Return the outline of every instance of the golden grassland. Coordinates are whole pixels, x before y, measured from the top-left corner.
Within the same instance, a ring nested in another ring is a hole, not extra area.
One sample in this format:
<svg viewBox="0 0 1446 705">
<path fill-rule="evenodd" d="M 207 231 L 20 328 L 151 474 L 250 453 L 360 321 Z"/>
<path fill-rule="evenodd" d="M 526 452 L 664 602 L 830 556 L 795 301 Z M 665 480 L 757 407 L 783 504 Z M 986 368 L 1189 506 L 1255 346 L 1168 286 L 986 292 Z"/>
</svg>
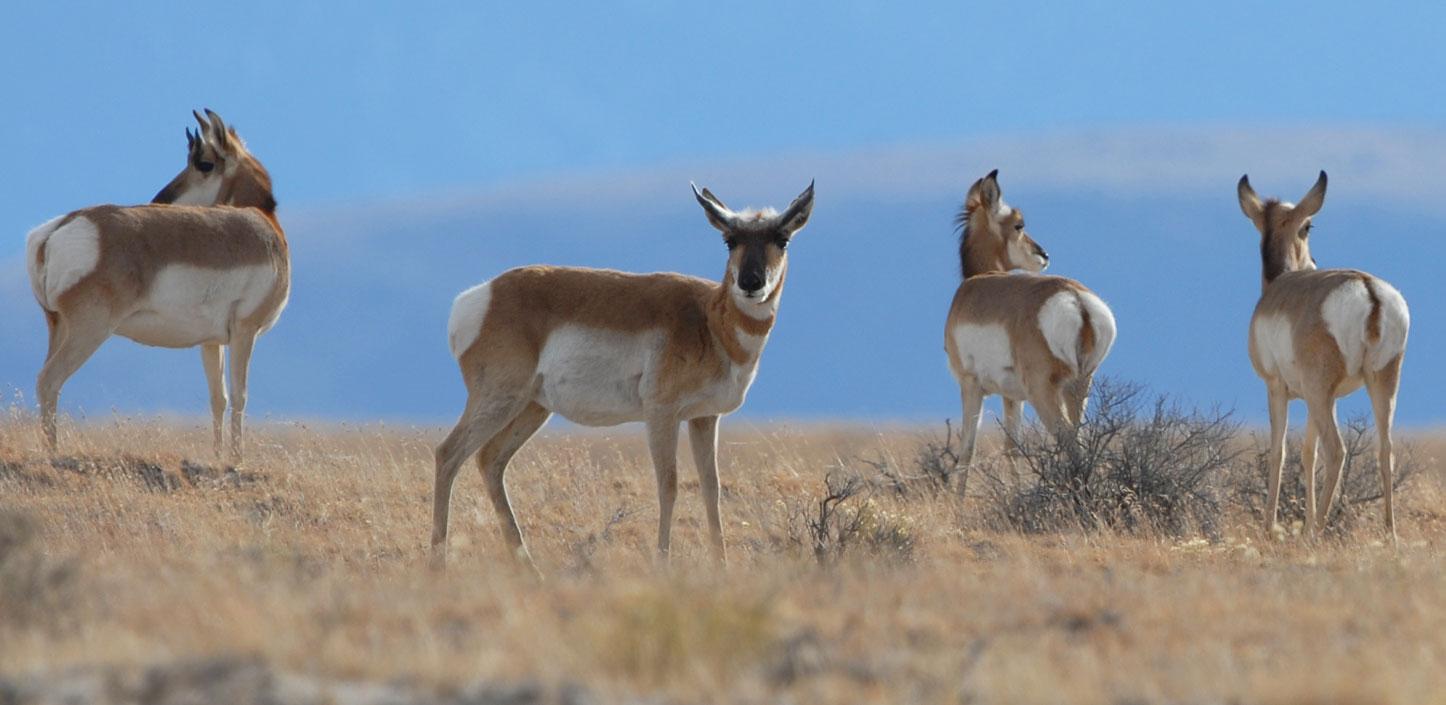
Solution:
<svg viewBox="0 0 1446 705">
<path fill-rule="evenodd" d="M 1071 532 L 1029 535 L 989 528 L 976 499 L 947 492 L 906 498 L 882 491 L 855 501 L 912 542 L 908 555 L 862 551 L 824 568 L 799 544 L 799 514 L 822 494 L 825 474 L 868 457 L 908 465 L 929 430 L 726 422 L 720 454 L 729 563 L 720 569 L 709 560 L 702 510 L 686 447 L 680 449 L 680 491 L 671 568 L 655 568 L 656 490 L 641 430 L 627 426 L 603 432 L 547 430 L 517 456 L 508 476 L 512 499 L 545 580 L 541 585 L 509 564 L 477 472 L 459 477 L 454 497 L 450 568 L 444 575 L 426 569 L 435 429 L 257 424 L 239 473 L 211 465 L 209 428 L 200 423 L 124 419 L 63 428 L 63 458 L 54 463 L 41 452 L 34 416 L 14 410 L 0 417 L 0 513 L 28 517 L 37 529 L 32 556 L 0 565 L 0 675 L 45 674 L 98 663 L 121 668 L 236 654 L 309 676 L 367 681 L 403 678 L 441 690 L 479 681 L 581 684 L 604 697 L 657 696 L 676 702 L 1398 702 L 1446 702 L 1446 477 L 1436 460 L 1446 438 L 1407 432 L 1426 470 L 1399 499 L 1399 545 L 1382 544 L 1377 513 L 1336 539 L 1268 541 L 1250 518 L 1232 514 L 1218 538 Z"/>
</svg>

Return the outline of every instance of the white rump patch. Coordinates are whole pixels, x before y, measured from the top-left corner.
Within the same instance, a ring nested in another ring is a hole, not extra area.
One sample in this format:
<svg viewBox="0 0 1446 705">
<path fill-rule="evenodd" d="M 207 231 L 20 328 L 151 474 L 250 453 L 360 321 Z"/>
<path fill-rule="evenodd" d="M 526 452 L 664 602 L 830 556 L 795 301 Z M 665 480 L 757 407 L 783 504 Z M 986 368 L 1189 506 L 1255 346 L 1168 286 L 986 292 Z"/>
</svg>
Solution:
<svg viewBox="0 0 1446 705">
<path fill-rule="evenodd" d="M 39 303 L 48 310 L 55 310 L 59 297 L 95 269 L 99 256 L 99 230 L 93 222 L 83 217 L 78 217 L 60 227 L 54 227 L 60 218 L 54 219 L 34 230 L 27 236 L 27 261 L 33 290 Z M 44 264 L 40 265 L 40 254 L 44 251 Z"/>
<path fill-rule="evenodd" d="M 1360 376 L 1367 351 L 1366 328 L 1372 308 L 1369 293 L 1364 282 L 1358 279 L 1352 279 L 1331 291 L 1322 302 L 1321 314 L 1328 331 L 1335 340 L 1344 361 L 1346 376 L 1351 377 Z"/>
<path fill-rule="evenodd" d="M 1014 367 L 1011 343 L 1006 329 L 997 323 L 984 325 L 967 323 L 955 327 L 953 334 L 961 369 L 956 372 L 976 378 L 987 394 L 999 394 L 1012 399 L 1022 399 L 1027 395 Z"/>
<path fill-rule="evenodd" d="M 464 352 L 472 346 L 480 335 L 482 326 L 490 304 L 491 293 L 490 282 L 484 282 L 461 293 L 455 299 L 448 320 L 448 338 L 450 349 L 454 357 L 459 359 Z"/>
<path fill-rule="evenodd" d="M 1083 321 L 1079 297 L 1073 291 L 1061 291 L 1048 298 L 1038 313 L 1039 327 L 1052 355 L 1057 359 L 1063 362 L 1074 372 L 1079 372 L 1078 350 Z"/>
<path fill-rule="evenodd" d="M 1094 292 L 1084 291 L 1078 293 L 1080 301 L 1089 316 L 1094 335 L 1095 345 L 1092 356 L 1088 359 L 1080 361 L 1084 372 L 1096 371 L 1111 350 L 1117 332 L 1116 323 L 1111 310 Z"/>
<path fill-rule="evenodd" d="M 1396 357 L 1404 352 L 1410 325 L 1409 311 L 1403 296 L 1391 285 L 1379 279 L 1372 278 L 1371 285 L 1380 303 L 1380 339 L 1368 352 L 1367 364 L 1372 371 L 1379 370 Z"/>
</svg>

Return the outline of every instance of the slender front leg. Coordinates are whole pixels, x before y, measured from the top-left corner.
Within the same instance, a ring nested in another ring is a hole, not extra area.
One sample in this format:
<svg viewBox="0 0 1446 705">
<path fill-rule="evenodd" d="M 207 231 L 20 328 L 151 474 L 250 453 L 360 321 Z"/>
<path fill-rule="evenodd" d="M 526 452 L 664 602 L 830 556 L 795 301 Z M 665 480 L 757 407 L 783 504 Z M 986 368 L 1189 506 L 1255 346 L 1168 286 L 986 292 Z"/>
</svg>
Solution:
<svg viewBox="0 0 1446 705">
<path fill-rule="evenodd" d="M 695 467 L 698 473 L 701 493 L 706 511 L 715 558 L 721 563 L 726 563 L 726 552 L 721 523 L 719 499 L 720 487 L 717 465 L 717 441 L 719 417 L 715 415 L 696 418 L 689 421 L 690 446 L 693 453 Z"/>
<path fill-rule="evenodd" d="M 227 390 L 224 375 L 224 348 L 219 345 L 203 345 L 200 349 L 202 362 L 208 385 L 213 424 L 213 451 L 215 460 L 219 463 L 222 459 L 223 437 L 223 419 L 227 403 Z"/>
<path fill-rule="evenodd" d="M 677 483 L 676 460 L 678 436 L 678 420 L 671 417 L 653 419 L 647 423 L 650 450 L 657 480 L 660 511 L 657 549 L 659 562 L 666 565 L 669 556 L 671 520 L 677 493 Z"/>
<path fill-rule="evenodd" d="M 1272 536 L 1276 522 L 1285 449 L 1285 436 L 1288 424 L 1288 396 L 1284 389 L 1268 386 L 1268 401 L 1271 430 L 1271 447 L 1267 461 L 1267 470 L 1268 493 L 1265 515 L 1265 532 L 1267 537 Z"/>
<path fill-rule="evenodd" d="M 251 331 L 235 333 L 230 347 L 231 357 L 229 369 L 231 384 L 231 462 L 236 465 L 240 465 L 242 461 L 243 435 L 242 428 L 247 399 L 247 384 L 249 364 L 257 333 Z"/>
</svg>

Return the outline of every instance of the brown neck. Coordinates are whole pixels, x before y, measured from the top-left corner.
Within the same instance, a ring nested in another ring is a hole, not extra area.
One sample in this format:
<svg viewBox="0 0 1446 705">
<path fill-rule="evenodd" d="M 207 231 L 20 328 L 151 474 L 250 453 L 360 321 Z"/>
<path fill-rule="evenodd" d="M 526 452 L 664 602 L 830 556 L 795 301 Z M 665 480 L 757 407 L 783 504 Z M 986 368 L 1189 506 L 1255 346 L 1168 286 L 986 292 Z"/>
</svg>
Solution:
<svg viewBox="0 0 1446 705">
<path fill-rule="evenodd" d="M 1007 271 L 1003 255 L 1003 250 L 989 234 L 981 233 L 971 234 L 967 225 L 961 235 L 960 252 L 962 278 L 967 279 L 978 274 L 1002 272 Z"/>
<path fill-rule="evenodd" d="M 769 334 L 774 324 L 775 316 L 771 315 L 765 319 L 754 318 L 740 310 L 731 292 L 733 284 L 731 274 L 727 274 L 719 286 L 714 291 L 707 305 L 707 321 L 708 329 L 723 348 L 730 360 L 735 364 L 744 364 L 756 359 L 761 352 L 745 348 L 739 340 L 739 333 L 759 337 Z M 786 277 L 786 268 L 780 275 L 778 283 L 771 293 L 771 297 L 780 297 Z"/>
</svg>

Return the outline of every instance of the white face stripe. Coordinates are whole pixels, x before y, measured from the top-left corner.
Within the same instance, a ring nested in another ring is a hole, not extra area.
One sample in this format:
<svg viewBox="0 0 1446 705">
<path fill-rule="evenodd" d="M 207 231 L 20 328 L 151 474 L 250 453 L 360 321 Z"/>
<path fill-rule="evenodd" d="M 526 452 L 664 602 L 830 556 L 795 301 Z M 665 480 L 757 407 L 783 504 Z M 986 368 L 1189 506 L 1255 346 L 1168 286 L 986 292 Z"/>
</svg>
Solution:
<svg viewBox="0 0 1446 705">
<path fill-rule="evenodd" d="M 188 189 L 180 194 L 173 202 L 176 205 L 195 205 L 206 206 L 217 205 L 216 200 L 219 195 L 224 179 L 219 176 L 210 176 L 201 180 L 199 185 Z"/>
<path fill-rule="evenodd" d="M 464 352 L 472 346 L 480 335 L 490 303 L 491 294 L 490 282 L 484 282 L 461 293 L 455 298 L 448 320 L 448 335 L 449 347 L 454 357 L 459 359 Z"/>
</svg>

